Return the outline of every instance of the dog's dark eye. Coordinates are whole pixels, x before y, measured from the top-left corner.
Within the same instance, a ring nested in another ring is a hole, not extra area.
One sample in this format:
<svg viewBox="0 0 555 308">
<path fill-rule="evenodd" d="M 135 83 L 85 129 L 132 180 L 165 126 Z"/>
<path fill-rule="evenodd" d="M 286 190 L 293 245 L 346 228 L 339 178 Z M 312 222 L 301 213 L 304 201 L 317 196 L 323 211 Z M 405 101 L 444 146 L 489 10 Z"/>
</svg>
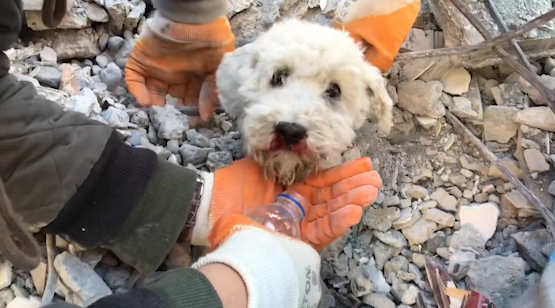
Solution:
<svg viewBox="0 0 555 308">
<path fill-rule="evenodd" d="M 331 83 L 327 90 L 326 89 L 326 93 L 330 98 L 334 99 L 338 99 L 341 95 L 341 90 L 338 84 L 336 83 Z"/>
<path fill-rule="evenodd" d="M 276 71 L 273 75 L 271 81 L 271 85 L 274 86 L 282 86 L 285 82 L 286 78 L 289 76 L 289 72 L 287 70 L 283 69 Z"/>
</svg>

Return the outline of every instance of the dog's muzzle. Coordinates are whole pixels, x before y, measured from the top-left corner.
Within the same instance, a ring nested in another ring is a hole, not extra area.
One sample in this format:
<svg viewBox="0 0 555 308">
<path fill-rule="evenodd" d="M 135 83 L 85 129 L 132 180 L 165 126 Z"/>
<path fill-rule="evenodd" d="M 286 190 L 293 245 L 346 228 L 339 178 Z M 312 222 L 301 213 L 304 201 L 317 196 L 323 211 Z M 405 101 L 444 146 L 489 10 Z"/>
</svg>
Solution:
<svg viewBox="0 0 555 308">
<path fill-rule="evenodd" d="M 291 122 L 279 122 L 276 126 L 274 132 L 274 139 L 272 142 L 270 149 L 271 151 L 286 150 L 290 150 L 294 152 L 299 153 L 303 152 L 306 148 L 307 129 L 303 126 L 297 123 Z"/>
</svg>

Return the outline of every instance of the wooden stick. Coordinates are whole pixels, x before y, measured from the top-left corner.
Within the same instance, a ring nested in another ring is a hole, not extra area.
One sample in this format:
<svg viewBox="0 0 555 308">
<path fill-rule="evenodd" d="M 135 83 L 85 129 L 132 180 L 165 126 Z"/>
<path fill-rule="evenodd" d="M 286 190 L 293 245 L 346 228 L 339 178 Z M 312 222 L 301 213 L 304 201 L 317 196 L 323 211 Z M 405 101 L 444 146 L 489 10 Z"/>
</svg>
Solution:
<svg viewBox="0 0 555 308">
<path fill-rule="evenodd" d="M 403 61 L 421 58 L 445 56 L 465 54 L 476 51 L 488 48 L 491 48 L 502 43 L 515 38 L 543 25 L 555 17 L 555 9 L 542 15 L 510 32 L 505 33 L 495 38 L 474 45 L 457 47 L 426 50 L 410 52 L 398 54 L 397 59 Z"/>
<path fill-rule="evenodd" d="M 492 49 L 525 79 L 538 90 L 541 95 L 547 102 L 550 108 L 555 112 L 555 93 L 550 89 L 540 80 L 534 71 L 525 66 L 526 64 L 531 65 L 527 60 L 523 65 L 503 48 L 499 46 L 493 46 Z M 450 0 L 452 4 L 456 7 L 482 35 L 486 41 L 494 39 L 492 35 L 479 19 L 471 13 L 465 5 L 459 0 Z M 520 49 L 517 44 L 517 48 Z"/>
<path fill-rule="evenodd" d="M 517 159 L 519 163 L 520 168 L 523 172 L 523 177 L 524 183 L 527 188 L 532 191 L 533 188 L 531 182 L 529 174 L 529 170 L 528 166 L 525 161 L 523 154 L 522 145 L 521 146 L 522 134 L 523 134 L 519 124 L 517 139 L 517 143 L 516 147 L 515 156 Z"/>
<path fill-rule="evenodd" d="M 460 129 L 477 148 L 479 148 L 483 155 L 501 171 L 515 187 L 518 191 L 522 193 L 525 198 L 536 207 L 536 208 L 542 215 L 546 221 L 547 227 L 552 235 L 552 239 L 555 238 L 555 217 L 551 211 L 545 206 L 541 200 L 537 197 L 506 167 L 502 163 L 499 158 L 484 145 L 461 121 L 449 111 L 446 111 L 446 117 L 452 124 Z"/>
</svg>

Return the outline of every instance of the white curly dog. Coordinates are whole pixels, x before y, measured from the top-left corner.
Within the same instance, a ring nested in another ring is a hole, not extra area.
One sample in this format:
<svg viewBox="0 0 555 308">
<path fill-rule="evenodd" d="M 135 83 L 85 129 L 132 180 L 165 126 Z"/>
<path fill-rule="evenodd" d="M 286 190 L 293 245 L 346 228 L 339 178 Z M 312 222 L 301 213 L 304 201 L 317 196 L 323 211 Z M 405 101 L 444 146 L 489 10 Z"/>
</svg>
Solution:
<svg viewBox="0 0 555 308">
<path fill-rule="evenodd" d="M 392 127 L 392 101 L 386 89 L 386 81 L 379 70 L 365 60 L 362 48 L 346 32 L 301 20 L 288 20 L 276 24 L 253 42 L 225 55 L 216 74 L 219 99 L 225 111 L 230 115 L 238 118 L 238 124 L 242 132 L 247 153 L 264 167 L 265 175 L 273 177 L 281 184 L 290 184 L 312 174 L 323 166 L 329 166 L 329 161 L 343 153 L 357 137 L 355 130 L 361 127 L 367 119 L 375 119 L 381 132 L 387 135 Z"/>
</svg>

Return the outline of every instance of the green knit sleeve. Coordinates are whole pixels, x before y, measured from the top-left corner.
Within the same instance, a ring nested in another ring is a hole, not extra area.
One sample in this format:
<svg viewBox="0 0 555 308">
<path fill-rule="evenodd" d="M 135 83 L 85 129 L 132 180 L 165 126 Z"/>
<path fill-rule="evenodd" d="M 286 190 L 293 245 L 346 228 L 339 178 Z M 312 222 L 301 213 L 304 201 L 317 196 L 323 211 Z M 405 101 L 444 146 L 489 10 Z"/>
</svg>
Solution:
<svg viewBox="0 0 555 308">
<path fill-rule="evenodd" d="M 135 268 L 144 275 L 148 274 L 156 270 L 164 260 L 177 240 L 184 227 L 189 214 L 192 200 L 194 194 L 197 175 L 195 171 L 182 167 L 177 166 L 159 158 L 157 169 L 143 197 L 136 208 L 132 212 L 118 236 L 108 244 L 103 246 L 114 252 L 121 260 Z"/>
</svg>

